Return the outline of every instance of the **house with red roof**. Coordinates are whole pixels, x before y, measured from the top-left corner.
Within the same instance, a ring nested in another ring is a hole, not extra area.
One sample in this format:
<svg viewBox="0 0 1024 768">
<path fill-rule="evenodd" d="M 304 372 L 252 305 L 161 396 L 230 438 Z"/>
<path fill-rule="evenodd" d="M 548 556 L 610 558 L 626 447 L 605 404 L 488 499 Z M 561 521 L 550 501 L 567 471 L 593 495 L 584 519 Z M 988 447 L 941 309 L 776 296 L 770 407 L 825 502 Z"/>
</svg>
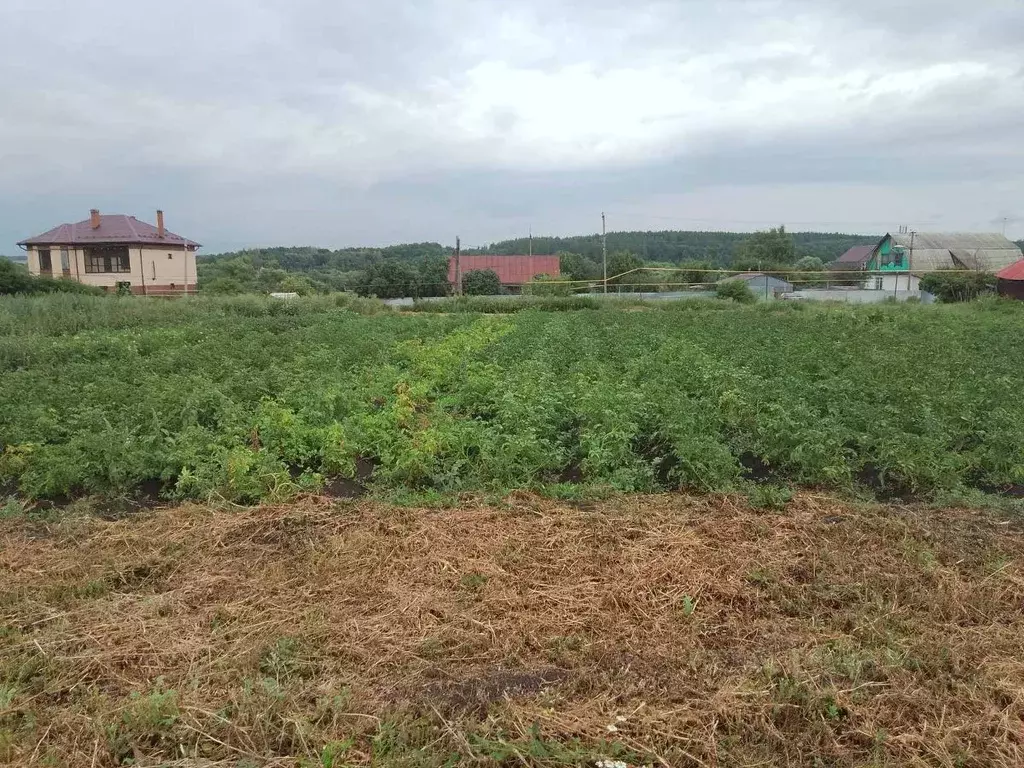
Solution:
<svg viewBox="0 0 1024 768">
<path fill-rule="evenodd" d="M 79 222 L 62 224 L 42 234 L 22 241 L 18 245 L 27 251 L 30 274 L 69 279 L 110 290 L 127 289 L 133 294 L 150 295 L 173 295 L 194 293 L 196 289 L 196 251 L 201 245 L 165 229 L 163 211 L 156 211 L 156 226 L 122 214 L 103 214 L 92 208 L 89 218 Z"/>
<path fill-rule="evenodd" d="M 536 276 L 544 274 L 553 277 L 560 277 L 560 264 L 558 255 L 474 255 L 462 254 L 459 259 L 463 279 L 470 271 L 491 270 L 496 273 L 503 287 L 515 290 L 532 281 Z M 456 260 L 454 255 L 449 259 L 448 280 L 453 287 L 457 285 Z"/>
<path fill-rule="evenodd" d="M 997 283 L 997 293 L 1002 296 L 1013 298 L 1020 300 L 1024 300 L 1024 259 L 1021 259 L 1003 269 L 996 273 Z"/>
</svg>

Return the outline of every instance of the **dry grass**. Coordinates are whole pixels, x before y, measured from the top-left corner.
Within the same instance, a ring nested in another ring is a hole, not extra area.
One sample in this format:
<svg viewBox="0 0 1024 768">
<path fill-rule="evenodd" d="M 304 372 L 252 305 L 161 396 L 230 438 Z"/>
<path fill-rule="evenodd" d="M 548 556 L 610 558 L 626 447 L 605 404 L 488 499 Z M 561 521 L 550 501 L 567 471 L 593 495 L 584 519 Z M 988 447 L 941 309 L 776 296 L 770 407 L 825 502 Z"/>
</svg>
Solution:
<svg viewBox="0 0 1024 768">
<path fill-rule="evenodd" d="M 503 761 L 510 765 L 587 765 L 618 752 L 626 762 L 682 766 L 822 765 L 1024 766 L 1024 572 L 1024 528 L 986 513 L 916 508 L 854 508 L 817 496 L 800 496 L 780 512 L 755 512 L 734 499 L 667 496 L 625 498 L 582 508 L 516 495 L 497 508 L 471 505 L 443 512 L 314 499 L 283 507 L 221 512 L 188 505 L 111 523 L 85 516 L 48 524 L 24 519 L 0 521 L 3 629 L 0 638 L 0 761 L 18 765 L 111 766 L 128 760 L 140 765 L 429 765 Z"/>
</svg>

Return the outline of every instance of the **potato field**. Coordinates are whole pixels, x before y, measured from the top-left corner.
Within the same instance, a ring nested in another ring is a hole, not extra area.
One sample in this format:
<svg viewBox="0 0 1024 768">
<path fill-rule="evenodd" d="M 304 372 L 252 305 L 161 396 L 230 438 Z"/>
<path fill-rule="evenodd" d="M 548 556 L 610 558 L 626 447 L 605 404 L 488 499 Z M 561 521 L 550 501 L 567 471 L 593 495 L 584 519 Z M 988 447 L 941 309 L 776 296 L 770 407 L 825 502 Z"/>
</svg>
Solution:
<svg viewBox="0 0 1024 768">
<path fill-rule="evenodd" d="M 1016 493 L 1024 482 L 1024 307 L 996 302 L 959 306 L 741 306 L 717 300 L 506 314 L 391 312 L 344 296 L 283 302 L 250 297 L 171 302 L 58 295 L 0 300 L 0 487 L 31 500 L 152 493 L 168 498 L 279 500 L 303 491 L 419 497 L 528 488 L 563 498 L 595 489 L 720 491 L 781 486 L 826 488 L 885 498 L 930 498 L 977 491 Z"/>
</svg>

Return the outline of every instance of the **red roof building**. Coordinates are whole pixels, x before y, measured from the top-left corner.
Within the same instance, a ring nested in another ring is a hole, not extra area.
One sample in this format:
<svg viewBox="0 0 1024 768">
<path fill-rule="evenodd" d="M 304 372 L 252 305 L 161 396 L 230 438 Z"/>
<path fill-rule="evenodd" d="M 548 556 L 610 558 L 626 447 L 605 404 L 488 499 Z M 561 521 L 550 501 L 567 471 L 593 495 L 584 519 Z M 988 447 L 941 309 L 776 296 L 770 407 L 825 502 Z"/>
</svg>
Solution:
<svg viewBox="0 0 1024 768">
<path fill-rule="evenodd" d="M 39 245 L 62 246 L 112 244 L 158 245 L 172 244 L 179 247 L 185 246 L 192 250 L 199 248 L 200 244 L 163 229 L 162 212 L 158 212 L 158 226 L 153 226 L 132 216 L 117 214 L 99 214 L 97 211 L 93 217 L 79 222 L 62 224 L 42 234 L 19 242 L 20 246 Z"/>
<path fill-rule="evenodd" d="M 503 286 L 520 286 L 529 282 L 538 275 L 543 274 L 553 277 L 560 277 L 559 257 L 555 255 L 473 255 L 463 254 L 460 258 L 463 278 L 469 272 L 479 270 L 491 270 L 495 272 Z M 455 256 L 449 258 L 448 280 L 453 286 L 456 282 Z"/>
<path fill-rule="evenodd" d="M 997 272 L 997 294 L 1009 297 L 1024 300 L 1024 258 Z"/>
<path fill-rule="evenodd" d="M 998 279 L 1016 281 L 1024 281 L 1024 259 L 1021 259 L 999 271 L 995 274 Z"/>
<path fill-rule="evenodd" d="M 197 285 L 196 266 L 196 251 L 201 245 L 165 229 L 163 211 L 156 211 L 156 226 L 124 214 L 102 215 L 94 208 L 89 218 L 79 222 L 62 224 L 42 234 L 23 240 L 18 244 L 27 251 L 28 268 L 31 274 L 72 280 L 112 291 L 125 290 L 142 295 L 173 295 L 194 293 Z"/>
</svg>

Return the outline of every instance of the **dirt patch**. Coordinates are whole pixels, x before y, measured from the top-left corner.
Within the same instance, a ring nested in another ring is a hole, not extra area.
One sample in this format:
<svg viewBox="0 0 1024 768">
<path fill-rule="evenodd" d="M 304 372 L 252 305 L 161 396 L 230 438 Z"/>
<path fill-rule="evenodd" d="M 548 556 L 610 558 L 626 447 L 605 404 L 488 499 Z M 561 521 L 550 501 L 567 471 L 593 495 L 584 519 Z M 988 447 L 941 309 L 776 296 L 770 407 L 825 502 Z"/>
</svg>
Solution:
<svg viewBox="0 0 1024 768">
<path fill-rule="evenodd" d="M 367 489 L 364 485 L 352 479 L 336 477 L 326 479 L 322 492 L 323 495 L 333 498 L 358 498 L 366 495 Z"/>
<path fill-rule="evenodd" d="M 421 699 L 426 707 L 436 707 L 446 713 L 471 713 L 484 714 L 490 705 L 507 699 L 527 696 L 541 691 L 565 680 L 569 672 L 553 667 L 536 670 L 496 670 L 477 677 L 461 680 L 426 684 L 421 693 Z"/>
<path fill-rule="evenodd" d="M 166 506 L 170 503 L 163 495 L 165 488 L 165 483 L 158 479 L 151 479 L 138 484 L 131 493 L 120 497 L 100 500 L 95 507 L 97 516 L 107 520 L 115 520 L 144 511 Z"/>
<path fill-rule="evenodd" d="M 574 462 L 561 470 L 557 475 L 556 482 L 566 484 L 580 484 L 585 480 L 582 468 L 579 464 Z"/>
<path fill-rule="evenodd" d="M 736 458 L 742 468 L 742 476 L 746 479 L 756 483 L 766 483 L 774 481 L 776 476 L 775 470 L 761 457 L 751 452 L 743 452 Z"/>
<path fill-rule="evenodd" d="M 58 764 L 113 768 L 126 758 L 141 764 L 273 765 L 324 764 L 325 744 L 339 751 L 333 764 L 441 766 L 458 754 L 465 763 L 554 766 L 587 765 L 616 754 L 631 765 L 949 765 L 1010 767 L 1024 764 L 1024 662 L 1019 649 L 1024 630 L 1024 532 L 1019 519 L 968 510 L 845 505 L 819 494 L 799 494 L 780 511 L 751 511 L 741 498 L 633 495 L 576 507 L 517 492 L 495 506 L 472 504 L 442 511 L 393 508 L 364 500 L 343 506 L 326 497 L 252 509 L 179 506 L 113 521 L 79 518 L 47 523 L 0 519 L 0 691 L 11 700 L 0 711 L 0 762 L 28 766 Z"/>
<path fill-rule="evenodd" d="M 358 498 L 364 496 L 368 493 L 368 485 L 379 462 L 370 458 L 360 457 L 355 460 L 355 471 L 352 478 L 336 477 L 327 478 L 322 491 L 323 495 L 333 498 Z"/>
</svg>

